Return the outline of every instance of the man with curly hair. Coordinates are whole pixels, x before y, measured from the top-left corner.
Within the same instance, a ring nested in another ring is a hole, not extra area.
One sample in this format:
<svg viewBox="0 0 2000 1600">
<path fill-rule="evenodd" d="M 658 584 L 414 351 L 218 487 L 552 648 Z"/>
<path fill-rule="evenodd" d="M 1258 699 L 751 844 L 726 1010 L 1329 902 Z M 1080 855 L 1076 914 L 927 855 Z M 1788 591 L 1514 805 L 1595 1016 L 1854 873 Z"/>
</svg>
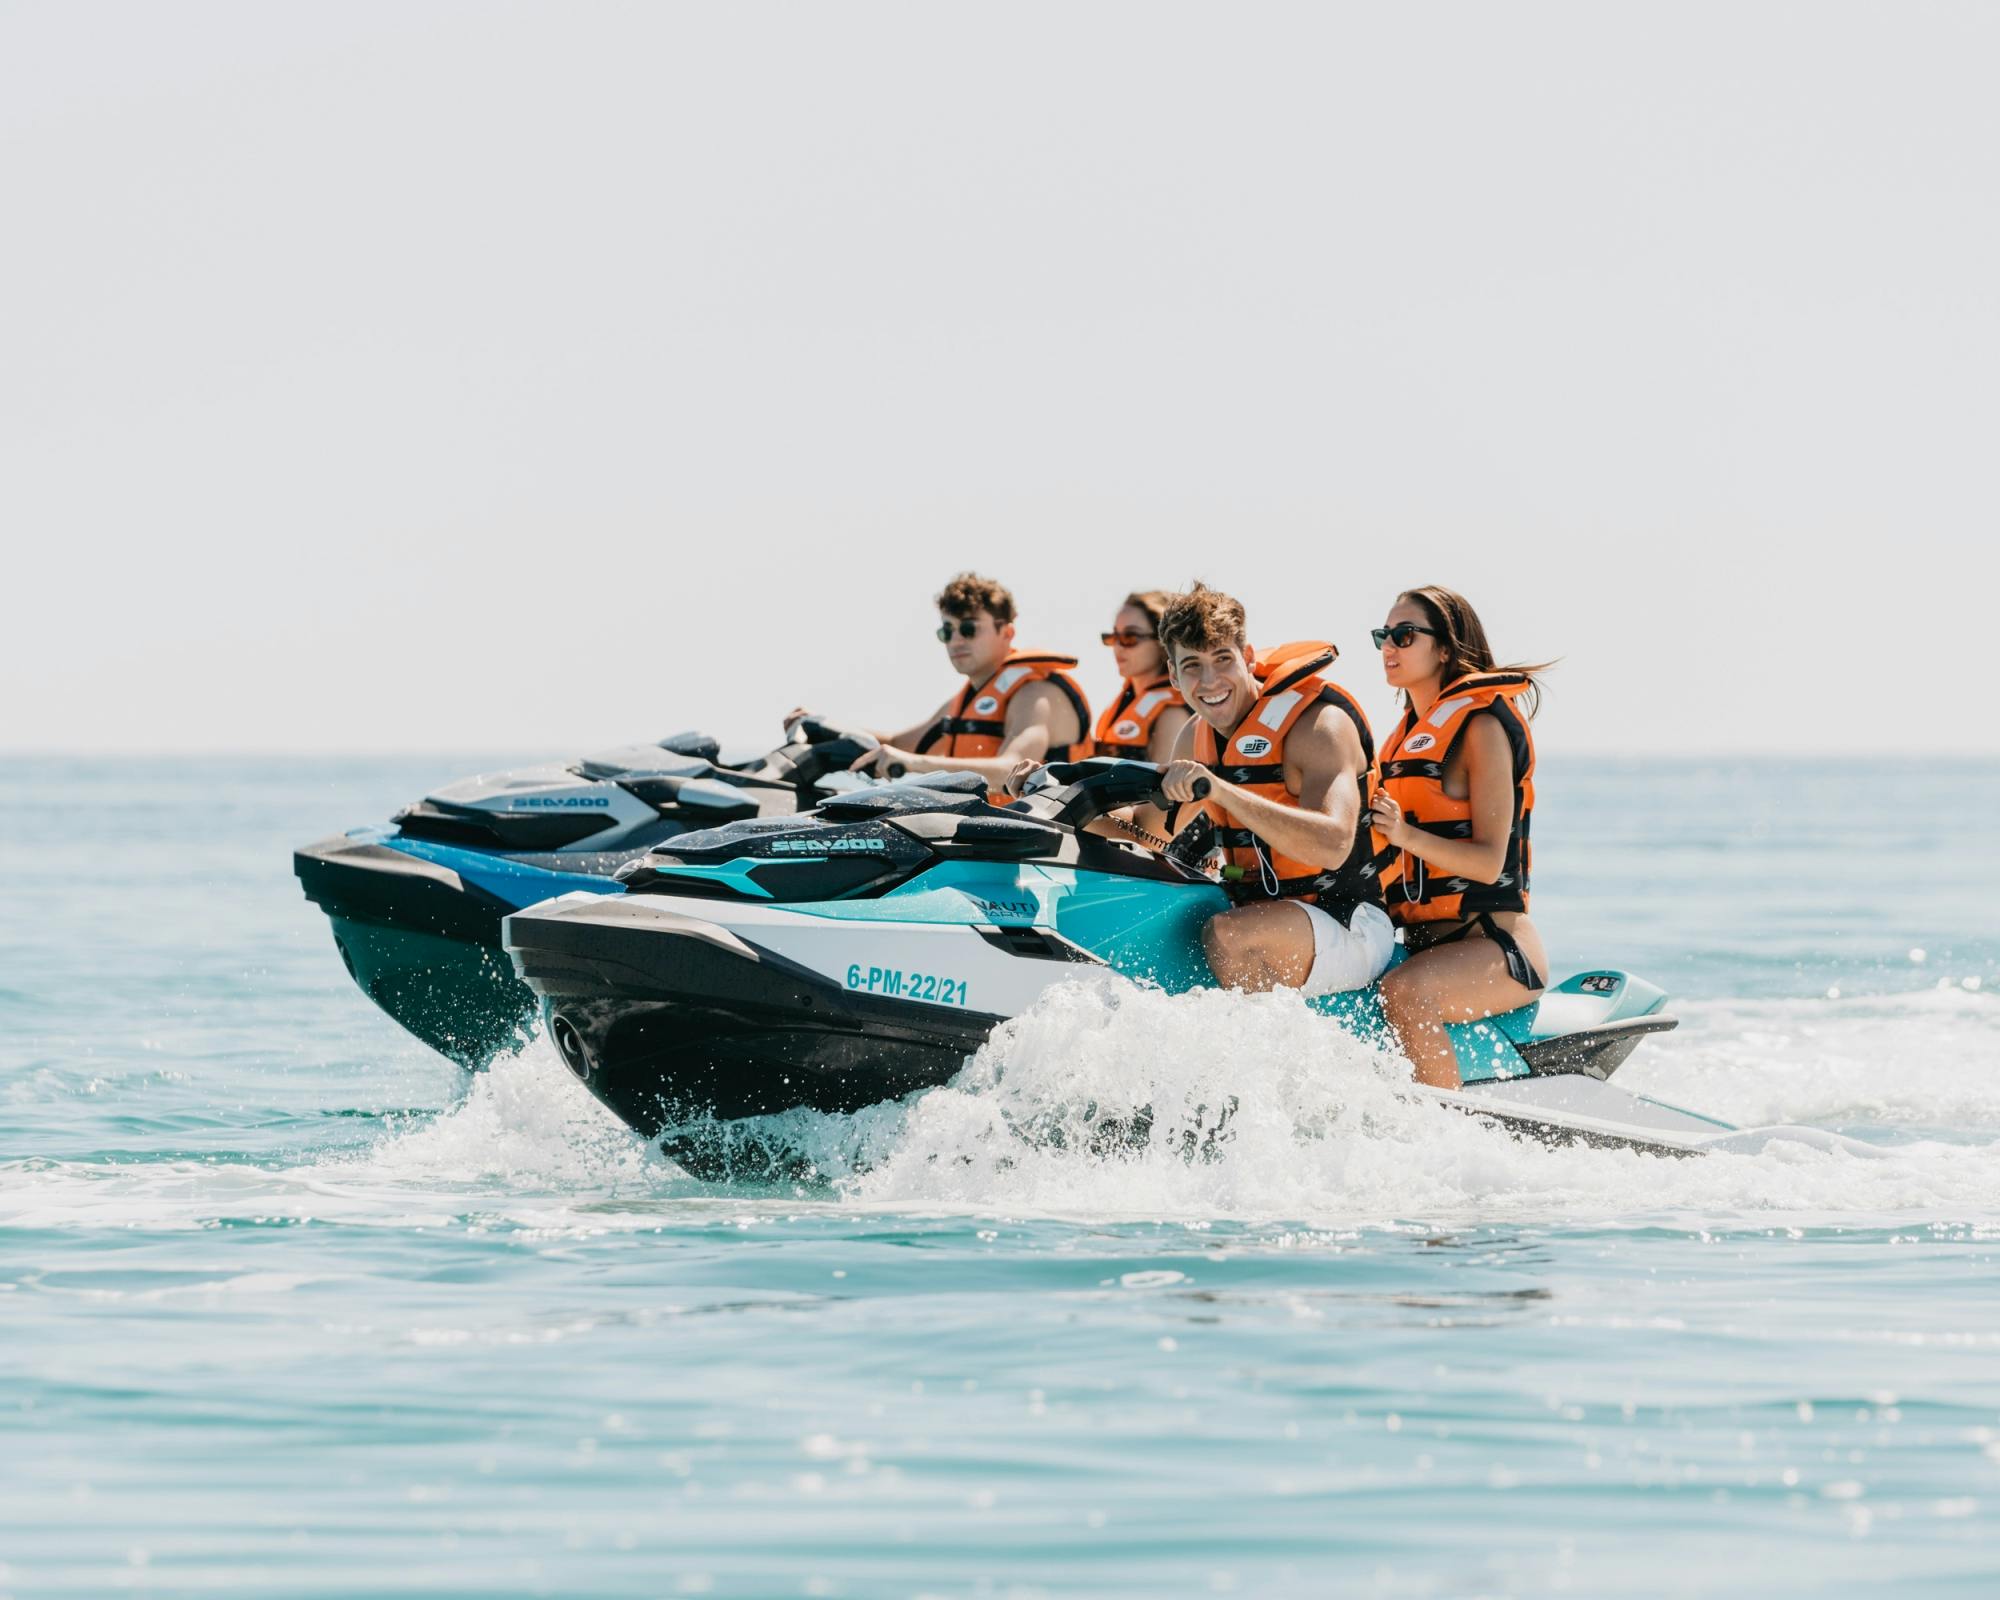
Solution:
<svg viewBox="0 0 2000 1600">
<path fill-rule="evenodd" d="M 1317 640 L 1258 652 L 1249 645 L 1241 602 L 1197 582 L 1166 611 L 1159 630 L 1170 673 L 1195 716 L 1183 730 L 1160 788 L 1176 804 L 1171 815 L 1148 810 L 1143 827 L 1171 832 L 1202 815 L 1212 827 L 1217 869 L 1235 906 L 1212 919 L 1204 931 L 1204 950 L 1219 983 L 1252 991 L 1291 986 L 1311 996 L 1364 987 L 1383 973 L 1393 953 L 1395 933 L 1384 911 L 1363 804 L 1375 753 L 1367 719 L 1353 698 L 1321 674 L 1339 655 L 1334 646 Z M 1195 789 L 1204 779 L 1209 787 L 1198 803 Z"/>
</svg>

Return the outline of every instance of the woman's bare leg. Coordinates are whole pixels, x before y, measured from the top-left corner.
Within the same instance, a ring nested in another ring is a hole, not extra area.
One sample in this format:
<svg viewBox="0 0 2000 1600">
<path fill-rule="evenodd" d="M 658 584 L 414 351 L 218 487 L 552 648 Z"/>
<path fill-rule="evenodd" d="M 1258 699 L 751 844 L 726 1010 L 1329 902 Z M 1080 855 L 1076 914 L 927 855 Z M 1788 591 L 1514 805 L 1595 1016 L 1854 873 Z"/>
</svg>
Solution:
<svg viewBox="0 0 2000 1600">
<path fill-rule="evenodd" d="M 1452 1089 L 1460 1084 L 1456 1055 L 1444 1024 L 1485 1019 L 1528 1003 L 1543 991 L 1518 985 L 1507 973 L 1503 951 L 1491 940 L 1477 935 L 1420 952 L 1390 971 L 1380 983 L 1383 1008 L 1413 1066 L 1416 1082 Z M 1545 957 L 1538 934 L 1525 921 L 1511 930 L 1537 971 L 1544 970 Z"/>
<path fill-rule="evenodd" d="M 1213 917 L 1203 930 L 1204 950 L 1215 978 L 1225 987 L 1260 992 L 1281 986 L 1302 987 L 1312 972 L 1315 950 L 1312 924 L 1302 907 L 1286 901 L 1267 901 L 1239 907 Z"/>
</svg>

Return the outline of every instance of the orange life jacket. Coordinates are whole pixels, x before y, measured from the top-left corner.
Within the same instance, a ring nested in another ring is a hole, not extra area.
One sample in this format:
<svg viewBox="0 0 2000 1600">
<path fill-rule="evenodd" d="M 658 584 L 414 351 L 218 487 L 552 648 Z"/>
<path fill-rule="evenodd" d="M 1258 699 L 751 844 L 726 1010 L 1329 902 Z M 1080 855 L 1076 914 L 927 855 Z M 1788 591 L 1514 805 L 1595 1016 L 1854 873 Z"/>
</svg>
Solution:
<svg viewBox="0 0 2000 1600">
<path fill-rule="evenodd" d="M 1068 760 L 1088 749 L 1089 707 L 1083 693 L 1065 669 L 1077 667 L 1077 659 L 1056 653 L 1013 651 L 986 684 L 976 687 L 968 680 L 948 711 L 927 731 L 917 745 L 918 753 L 954 757 L 985 758 L 1000 754 L 1004 741 L 1008 708 L 1012 700 L 1027 684 L 1044 681 L 1053 682 L 1072 704 L 1078 720 L 1079 736 L 1074 743 L 1052 746 L 1042 759 L 1051 762 Z"/>
<path fill-rule="evenodd" d="M 1312 706 L 1333 705 L 1351 720 L 1359 736 L 1364 762 L 1373 763 L 1374 745 L 1366 717 L 1350 695 L 1317 673 L 1337 659 L 1337 648 L 1319 640 L 1284 645 L 1253 661 L 1253 671 L 1260 683 L 1260 697 L 1220 750 L 1215 729 L 1196 714 L 1193 757 L 1221 779 L 1284 806 L 1301 805 L 1285 781 L 1285 745 L 1288 734 Z M 1222 860 L 1225 890 L 1238 900 L 1315 898 L 1342 917 L 1357 903 L 1380 901 L 1369 835 L 1357 817 L 1356 838 L 1346 860 L 1334 868 L 1279 855 L 1233 817 L 1221 803 L 1210 798 L 1200 808 L 1211 819 Z M 1356 777 L 1365 816 L 1367 771 Z"/>
<path fill-rule="evenodd" d="M 1153 732 L 1161 715 L 1169 709 L 1186 706 L 1183 698 L 1164 673 L 1143 682 L 1123 679 L 1118 697 L 1100 716 L 1093 737 L 1093 752 L 1096 756 L 1148 761 Z"/>
<path fill-rule="evenodd" d="M 1535 752 L 1527 721 L 1512 702 L 1531 686 L 1525 674 L 1484 672 L 1465 675 L 1444 688 L 1421 724 L 1408 709 L 1382 752 L 1375 774 L 1381 790 L 1392 796 L 1409 824 L 1442 838 L 1467 839 L 1472 836 L 1470 799 L 1454 799 L 1444 791 L 1444 769 L 1476 716 L 1493 716 L 1505 731 L 1512 751 L 1515 792 L 1513 814 L 1501 876 L 1491 885 L 1437 872 L 1415 855 L 1390 846 L 1379 833 L 1373 835 L 1386 909 L 1398 924 L 1459 921 L 1494 912 L 1524 912 L 1528 910 Z"/>
</svg>

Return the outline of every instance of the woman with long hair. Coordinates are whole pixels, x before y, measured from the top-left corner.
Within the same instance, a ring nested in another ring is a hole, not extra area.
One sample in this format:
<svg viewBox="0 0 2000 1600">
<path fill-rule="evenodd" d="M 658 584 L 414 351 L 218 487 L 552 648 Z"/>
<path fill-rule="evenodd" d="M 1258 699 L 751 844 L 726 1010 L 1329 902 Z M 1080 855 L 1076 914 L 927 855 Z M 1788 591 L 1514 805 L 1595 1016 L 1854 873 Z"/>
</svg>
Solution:
<svg viewBox="0 0 2000 1600">
<path fill-rule="evenodd" d="M 1460 1082 L 1455 1053 L 1444 1025 L 1486 1018 L 1528 1003 L 1545 989 L 1546 951 L 1528 913 L 1535 752 L 1528 725 L 1539 701 L 1538 665 L 1497 666 L 1483 626 L 1468 600 L 1447 588 L 1429 586 L 1403 591 L 1374 635 L 1389 685 L 1401 691 L 1405 712 L 1378 755 L 1370 816 L 1387 912 L 1402 928 L 1409 957 L 1381 980 L 1382 1003 L 1420 1082 L 1450 1089 Z"/>
<path fill-rule="evenodd" d="M 1096 722 L 1093 753 L 1164 764 L 1171 759 L 1177 737 L 1190 716 L 1184 700 L 1169 675 L 1165 654 L 1158 637 L 1161 618 L 1175 597 L 1163 590 L 1129 593 L 1114 619 L 1112 629 L 1102 634 L 1102 642 L 1111 648 L 1122 682 L 1118 694 Z"/>
</svg>

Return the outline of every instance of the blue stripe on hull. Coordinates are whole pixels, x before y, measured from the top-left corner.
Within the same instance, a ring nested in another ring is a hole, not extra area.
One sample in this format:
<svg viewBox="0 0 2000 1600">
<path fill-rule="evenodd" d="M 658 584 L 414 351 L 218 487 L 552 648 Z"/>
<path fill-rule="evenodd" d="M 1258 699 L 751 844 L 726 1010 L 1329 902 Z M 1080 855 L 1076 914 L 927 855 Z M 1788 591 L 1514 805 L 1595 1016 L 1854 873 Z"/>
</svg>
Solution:
<svg viewBox="0 0 2000 1600">
<path fill-rule="evenodd" d="M 380 845 L 450 869 L 469 884 L 519 909 L 565 893 L 580 891 L 603 894 L 623 893 L 623 885 L 603 874 L 554 871 L 490 853 L 406 836 L 394 828 L 377 826 L 351 831 L 349 838 Z"/>
</svg>

